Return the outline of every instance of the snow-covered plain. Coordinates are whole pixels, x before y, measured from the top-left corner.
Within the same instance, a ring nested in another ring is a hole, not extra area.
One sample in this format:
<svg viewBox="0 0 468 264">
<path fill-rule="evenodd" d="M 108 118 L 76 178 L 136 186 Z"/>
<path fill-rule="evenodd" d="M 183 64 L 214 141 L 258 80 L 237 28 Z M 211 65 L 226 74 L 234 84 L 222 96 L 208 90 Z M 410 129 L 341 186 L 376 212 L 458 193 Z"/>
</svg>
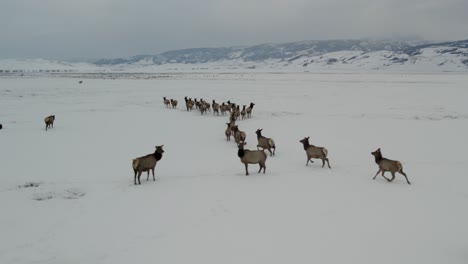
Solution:
<svg viewBox="0 0 468 264">
<path fill-rule="evenodd" d="M 4 128 L 0 132 L 0 263 L 270 263 L 422 263 L 468 263 L 468 159 L 466 155 L 468 128 L 468 75 L 380 74 L 367 74 L 196 74 L 177 78 L 158 78 L 147 80 L 120 79 L 116 80 L 86 79 L 80 85 L 77 78 L 4 77 L 0 79 L 0 121 Z M 278 155 L 268 158 L 266 174 L 256 174 L 257 166 L 250 166 L 251 175 L 246 177 L 234 142 L 226 142 L 224 136 L 227 117 L 183 111 L 183 96 L 222 101 L 230 100 L 241 104 L 256 103 L 251 119 L 239 122 L 240 129 L 246 131 L 248 148 L 256 148 L 255 130 L 262 127 L 265 136 L 275 138 Z M 142 185 L 134 186 L 130 159 L 154 152 L 154 145 L 162 145 L 166 152 L 156 168 L 156 183 L 142 175 Z M 385 157 L 401 160 L 412 186 L 399 176 L 390 184 L 381 177 L 371 180 L 378 168 L 370 153 L 379 147 Z M 299 140 L 309 135 L 312 144 L 327 147 L 332 169 L 322 168 L 320 160 L 306 167 L 306 157 Z M 165 109 L 162 103 L 162 96 L 179 99 L 179 110 Z M 48 114 L 56 114 L 55 128 L 45 132 L 43 119 Z"/>
</svg>

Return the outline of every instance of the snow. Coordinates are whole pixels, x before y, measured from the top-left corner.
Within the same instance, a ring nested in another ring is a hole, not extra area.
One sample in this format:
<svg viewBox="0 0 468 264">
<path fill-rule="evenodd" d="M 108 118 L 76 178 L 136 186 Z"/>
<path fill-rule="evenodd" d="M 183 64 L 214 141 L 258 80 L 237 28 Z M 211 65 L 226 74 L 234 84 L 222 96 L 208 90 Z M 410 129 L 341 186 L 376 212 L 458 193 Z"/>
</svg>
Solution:
<svg viewBox="0 0 468 264">
<path fill-rule="evenodd" d="M 71 62 L 55 61 L 43 59 L 2 59 L 0 62 L 0 70 L 7 71 L 21 71 L 28 72 L 60 70 L 61 71 L 94 71 L 102 69 L 94 64 L 81 62 Z"/>
<path fill-rule="evenodd" d="M 460 74 L 392 74 L 375 72 L 347 74 L 182 74 L 156 79 L 95 79 L 92 74 L 79 85 L 78 78 L 26 77 L 4 77 L 0 78 L 0 146 L 1 185 L 0 190 L 0 263 L 345 263 L 467 263 L 468 213 L 465 209 L 468 201 L 467 177 L 468 161 L 466 157 L 468 127 L 467 76 Z M 239 128 L 247 133 L 247 145 L 251 150 L 256 146 L 255 130 L 263 127 L 263 135 L 274 138 L 277 145 L 276 157 L 268 157 L 266 174 L 256 174 L 257 166 L 249 165 L 251 176 L 245 176 L 234 142 L 225 142 L 224 131 L 227 118 L 184 111 L 183 96 L 237 102 L 241 104 L 256 103 L 251 119 L 238 122 Z M 163 144 L 166 152 L 156 167 L 156 182 L 148 181 L 143 173 L 141 186 L 134 186 L 130 159 L 154 152 L 154 146 Z M 388 183 L 380 176 L 372 180 L 377 168 L 370 153 L 380 146 L 385 157 L 401 161 L 412 185 L 407 185 L 403 177 L 397 176 L 394 182 Z M 306 157 L 299 140 L 309 135 L 311 143 L 328 149 L 332 169 L 322 168 L 320 160 L 305 167 Z M 179 100 L 179 110 L 165 109 L 162 102 L 162 96 Z M 54 128 L 46 132 L 43 117 L 56 114 Z"/>
</svg>

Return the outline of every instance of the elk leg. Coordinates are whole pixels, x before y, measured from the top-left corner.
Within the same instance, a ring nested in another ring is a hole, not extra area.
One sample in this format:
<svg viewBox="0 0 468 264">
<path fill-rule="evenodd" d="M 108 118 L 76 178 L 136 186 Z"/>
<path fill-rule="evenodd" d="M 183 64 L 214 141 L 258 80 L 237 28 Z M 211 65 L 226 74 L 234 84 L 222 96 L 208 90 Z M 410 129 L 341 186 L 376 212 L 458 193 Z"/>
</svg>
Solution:
<svg viewBox="0 0 468 264">
<path fill-rule="evenodd" d="M 248 165 L 246 162 L 245 167 L 246 171 L 246 175 L 249 175 L 248 170 Z"/>
<path fill-rule="evenodd" d="M 373 178 L 374 181 L 375 179 L 380 172 L 382 172 L 382 171 L 380 168 Z"/>
<path fill-rule="evenodd" d="M 331 167 L 329 163 L 329 159 L 327 158 L 325 158 L 325 159 L 327 163 L 329 168 L 331 169 Z"/>
<path fill-rule="evenodd" d="M 391 182 L 395 179 L 395 172 L 391 172 L 392 176 L 392 178 L 388 181 Z"/>
<path fill-rule="evenodd" d="M 149 180 L 149 176 L 150 170 L 148 170 L 147 173 L 147 182 Z"/>
<path fill-rule="evenodd" d="M 388 181 L 390 182 L 390 178 L 389 180 L 388 178 L 384 176 L 385 171 L 382 170 L 382 177 L 383 177 Z"/>
<path fill-rule="evenodd" d="M 408 179 L 406 173 L 403 172 L 403 170 L 399 170 L 401 171 L 397 171 L 405 177 L 408 184 L 411 184 Z"/>
<path fill-rule="evenodd" d="M 141 186 L 140 176 L 141 178 L 142 171 L 141 171 L 139 172 L 138 173 L 138 182 Z"/>
<path fill-rule="evenodd" d="M 137 184 L 136 181 L 137 176 L 137 172 L 138 171 L 134 170 L 134 184 L 136 185 Z"/>
<path fill-rule="evenodd" d="M 325 163 L 325 159 L 322 159 L 322 169 L 324 167 Z"/>
<path fill-rule="evenodd" d="M 153 181 L 155 181 L 155 179 L 154 168 L 152 169 Z"/>
<path fill-rule="evenodd" d="M 259 168 L 260 166 L 258 173 L 260 173 L 262 169 L 263 168 L 261 163 L 259 163 Z"/>
</svg>

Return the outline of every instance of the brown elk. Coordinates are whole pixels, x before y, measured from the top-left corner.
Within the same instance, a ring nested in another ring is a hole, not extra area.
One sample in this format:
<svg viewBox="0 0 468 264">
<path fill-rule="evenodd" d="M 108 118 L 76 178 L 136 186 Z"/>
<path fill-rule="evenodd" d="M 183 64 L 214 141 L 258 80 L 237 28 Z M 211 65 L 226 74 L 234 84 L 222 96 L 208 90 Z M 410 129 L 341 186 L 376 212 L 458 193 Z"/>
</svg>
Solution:
<svg viewBox="0 0 468 264">
<path fill-rule="evenodd" d="M 249 175 L 248 170 L 248 164 L 259 164 L 260 167 L 258 173 L 260 173 L 263 167 L 263 172 L 265 175 L 266 167 L 266 163 L 267 155 L 261 150 L 253 150 L 243 149 L 247 142 L 242 142 L 238 144 L 238 156 L 243 164 L 245 165 L 246 175 Z"/>
<path fill-rule="evenodd" d="M 55 119 L 55 115 L 51 115 L 47 117 L 44 120 L 44 121 L 46 125 L 46 132 L 47 130 L 47 129 L 51 127 L 52 129 L 54 124 Z"/>
<path fill-rule="evenodd" d="M 404 176 L 408 184 L 412 184 L 409 181 L 405 172 L 403 172 L 403 167 L 400 161 L 392 160 L 385 158 L 383 158 L 380 148 L 375 151 L 370 153 L 375 157 L 375 162 L 376 162 L 379 168 L 379 169 L 373 179 L 375 179 L 380 172 L 381 176 L 385 178 L 388 182 L 392 182 L 395 178 L 395 173 L 397 172 L 400 174 Z M 392 178 L 390 179 L 384 176 L 384 173 L 388 171 L 392 174 Z"/>
<path fill-rule="evenodd" d="M 306 166 L 308 166 L 309 161 L 313 163 L 312 158 L 319 159 L 321 159 L 323 164 L 322 163 L 322 168 L 323 168 L 325 164 L 325 160 L 327 163 L 329 168 L 331 168 L 329 161 L 327 157 L 328 153 L 327 149 L 323 147 L 319 147 L 309 144 L 309 137 L 305 137 L 305 138 L 299 141 L 299 142 L 303 144 L 303 147 L 306 152 L 307 157 L 307 161 Z"/>
<path fill-rule="evenodd" d="M 247 118 L 251 118 L 252 111 L 255 104 L 251 102 L 249 106 L 246 110 L 247 114 Z"/>
<path fill-rule="evenodd" d="M 169 100 L 165 97 L 163 97 L 163 102 L 166 108 L 170 108 L 170 100 Z"/>
<path fill-rule="evenodd" d="M 170 99 L 170 103 L 171 103 L 173 109 L 176 109 L 177 107 L 178 101 L 174 99 Z"/>
<path fill-rule="evenodd" d="M 137 182 L 136 183 L 138 177 L 138 184 L 141 184 L 140 179 L 141 174 L 146 171 L 147 173 L 147 182 L 149 179 L 149 172 L 152 171 L 153 179 L 155 182 L 155 177 L 154 170 L 156 165 L 158 161 L 162 159 L 162 155 L 164 152 L 163 148 L 164 144 L 160 146 L 156 146 L 156 150 L 153 154 L 149 154 L 141 157 L 136 158 L 132 160 L 132 167 L 134 171 L 134 183 L 136 186 Z"/>
<path fill-rule="evenodd" d="M 267 138 L 263 136 L 262 135 L 262 130 L 264 129 L 257 129 L 255 133 L 257 134 L 257 138 L 258 142 L 257 149 L 262 148 L 263 150 L 267 149 L 269 152 L 271 157 L 275 155 L 276 148 L 274 140 L 271 138 Z M 271 149 L 273 149 L 273 153 L 272 151 Z"/>
</svg>

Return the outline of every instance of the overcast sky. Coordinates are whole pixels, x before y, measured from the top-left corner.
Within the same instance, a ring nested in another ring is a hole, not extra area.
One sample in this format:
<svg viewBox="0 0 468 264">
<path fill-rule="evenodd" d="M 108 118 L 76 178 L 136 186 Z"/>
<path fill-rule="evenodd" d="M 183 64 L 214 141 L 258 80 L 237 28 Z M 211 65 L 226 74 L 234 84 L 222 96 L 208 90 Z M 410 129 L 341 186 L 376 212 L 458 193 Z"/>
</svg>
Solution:
<svg viewBox="0 0 468 264">
<path fill-rule="evenodd" d="M 54 59 L 123 57 L 141 54 L 154 54 L 169 50 L 196 47 L 216 47 L 288 42 L 306 40 L 361 38 L 391 38 L 412 36 L 434 41 L 468 39 L 468 0 L 0 0 L 0 58 L 45 58 Z"/>
</svg>

